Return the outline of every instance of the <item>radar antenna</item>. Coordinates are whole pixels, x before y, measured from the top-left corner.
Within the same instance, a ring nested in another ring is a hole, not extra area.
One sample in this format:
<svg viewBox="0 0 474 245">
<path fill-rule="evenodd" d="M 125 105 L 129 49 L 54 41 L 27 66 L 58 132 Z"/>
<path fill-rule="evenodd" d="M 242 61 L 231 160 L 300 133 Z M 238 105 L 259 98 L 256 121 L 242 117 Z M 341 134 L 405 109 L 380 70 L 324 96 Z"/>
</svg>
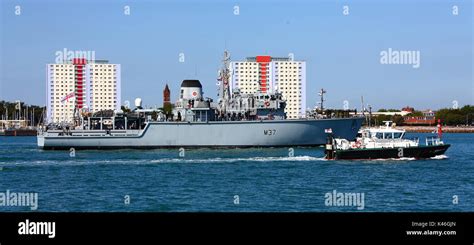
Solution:
<svg viewBox="0 0 474 245">
<path fill-rule="evenodd" d="M 322 87 L 321 89 L 318 93 L 318 94 L 320 97 L 320 102 L 317 103 L 321 106 L 320 107 L 321 112 L 325 111 L 324 110 L 324 105 L 323 105 L 325 100 L 324 98 L 324 94 L 328 91 L 325 91 Z"/>
<path fill-rule="evenodd" d="M 227 110 L 228 103 L 231 98 L 231 90 L 229 82 L 230 82 L 230 68 L 229 70 L 230 62 L 230 54 L 226 49 L 224 52 L 222 63 L 223 61 L 223 64 L 218 74 L 219 98 L 219 103 L 220 111 L 222 115 L 226 113 L 226 108 Z"/>
</svg>

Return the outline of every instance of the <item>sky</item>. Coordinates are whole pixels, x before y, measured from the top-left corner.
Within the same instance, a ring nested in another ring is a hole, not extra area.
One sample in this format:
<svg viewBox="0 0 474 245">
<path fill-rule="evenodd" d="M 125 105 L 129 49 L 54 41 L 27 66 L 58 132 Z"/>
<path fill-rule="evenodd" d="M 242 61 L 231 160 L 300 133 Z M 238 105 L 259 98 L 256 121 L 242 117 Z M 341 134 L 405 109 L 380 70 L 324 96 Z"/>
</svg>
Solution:
<svg viewBox="0 0 474 245">
<path fill-rule="evenodd" d="M 361 108 L 361 97 L 376 110 L 382 108 L 401 108 L 408 105 L 420 109 L 436 109 L 474 104 L 473 53 L 473 1 L 410 0 L 312 1 L 293 0 L 259 1 L 221 1 L 215 0 L 185 1 L 131 0 L 127 1 L 97 0 L 0 0 L 0 100 L 20 100 L 30 104 L 45 105 L 46 64 L 55 62 L 57 51 L 72 50 L 94 51 L 96 59 L 105 59 L 122 66 L 122 102 L 142 98 L 145 106 L 161 106 L 163 88 L 168 82 L 173 102 L 177 99 L 180 84 L 183 79 L 200 79 L 206 97 L 217 97 L 216 79 L 224 49 L 229 50 L 232 60 L 242 60 L 249 56 L 264 55 L 285 57 L 293 52 L 295 60 L 305 60 L 307 68 L 307 106 L 314 107 L 319 99 L 316 92 L 323 87 L 327 91 L 325 107 L 343 108 L 346 103 L 351 108 Z M 394 64 L 396 60 L 383 64 L 381 54 L 390 50 L 398 52 L 409 51 L 419 55 L 419 68 L 414 68 L 414 60 L 407 60 L 408 64 Z M 184 54 L 184 62 L 179 62 L 180 53 Z M 129 6 L 130 14 L 126 15 L 125 6 Z"/>
</svg>

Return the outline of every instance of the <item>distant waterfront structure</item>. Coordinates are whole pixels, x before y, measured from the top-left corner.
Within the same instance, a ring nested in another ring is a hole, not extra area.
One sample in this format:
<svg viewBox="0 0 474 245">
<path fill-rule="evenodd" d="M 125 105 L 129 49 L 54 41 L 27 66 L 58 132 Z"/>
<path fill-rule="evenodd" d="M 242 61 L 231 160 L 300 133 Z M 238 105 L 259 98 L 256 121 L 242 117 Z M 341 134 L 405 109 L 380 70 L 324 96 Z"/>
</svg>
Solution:
<svg viewBox="0 0 474 245">
<path fill-rule="evenodd" d="M 94 112 L 105 110 L 119 110 L 121 98 L 121 68 L 120 64 L 111 64 L 106 60 L 88 60 L 84 58 L 75 58 L 62 63 L 50 64 L 46 64 L 46 89 L 47 123 L 73 122 L 75 114 L 83 111 Z"/>
<path fill-rule="evenodd" d="M 404 119 L 404 124 L 413 126 L 420 125 L 424 126 L 425 125 L 429 126 L 436 125 L 436 116 L 435 118 L 436 111 L 433 111 L 429 109 L 423 111 L 421 111 L 422 115 L 423 116 L 405 116 Z"/>
<path fill-rule="evenodd" d="M 407 111 L 405 112 L 413 113 L 415 111 L 413 107 L 407 106 L 403 108 L 402 107 L 402 111 Z"/>
<path fill-rule="evenodd" d="M 166 118 L 167 121 L 170 116 L 171 118 L 172 109 L 173 105 L 172 107 L 171 98 L 170 100 L 171 94 L 170 90 L 169 88 L 167 83 L 163 91 L 163 106 L 162 106 L 164 114 L 165 114 Z"/>
<path fill-rule="evenodd" d="M 170 91 L 168 85 L 167 83 L 163 91 L 163 107 L 165 108 L 167 106 L 171 105 L 170 96 Z"/>
<path fill-rule="evenodd" d="M 231 89 L 239 88 L 241 93 L 246 94 L 262 93 L 281 92 L 287 103 L 285 110 L 288 119 L 304 118 L 306 114 L 306 61 L 296 61 L 288 57 L 255 56 L 257 57 L 247 57 L 245 61 L 234 61 L 230 62 L 231 76 Z"/>
</svg>

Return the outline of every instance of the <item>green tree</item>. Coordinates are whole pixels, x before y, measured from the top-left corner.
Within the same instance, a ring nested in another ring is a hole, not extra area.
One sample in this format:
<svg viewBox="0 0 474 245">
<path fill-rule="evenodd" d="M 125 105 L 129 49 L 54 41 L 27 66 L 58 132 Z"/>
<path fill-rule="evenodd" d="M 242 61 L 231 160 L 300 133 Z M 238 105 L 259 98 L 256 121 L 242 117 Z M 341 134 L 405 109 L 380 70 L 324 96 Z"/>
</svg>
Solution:
<svg viewBox="0 0 474 245">
<path fill-rule="evenodd" d="M 121 110 L 125 113 L 130 113 L 131 111 L 131 109 L 124 106 L 121 106 Z"/>
<path fill-rule="evenodd" d="M 382 121 L 391 121 L 392 119 L 390 115 L 379 115 L 375 116 L 374 120 L 373 120 L 376 125 L 384 125 L 384 122 Z"/>
<path fill-rule="evenodd" d="M 438 110 L 436 113 L 436 117 L 437 119 L 441 119 L 443 124 L 452 126 L 468 124 L 472 124 L 472 120 L 474 116 L 474 106 L 468 105 L 466 105 L 459 109 L 446 108 Z"/>
<path fill-rule="evenodd" d="M 408 114 L 405 116 L 412 117 L 420 117 L 424 116 L 422 112 L 420 111 L 415 111 L 413 112 Z"/>
<path fill-rule="evenodd" d="M 404 119 L 403 116 L 399 115 L 394 115 L 393 117 L 392 115 L 391 121 L 392 121 L 397 125 L 402 125 L 404 123 Z"/>
<path fill-rule="evenodd" d="M 163 110 L 164 114 L 166 114 L 170 115 L 172 111 L 172 104 L 170 104 L 166 103 L 165 105 L 164 103 Z"/>
</svg>

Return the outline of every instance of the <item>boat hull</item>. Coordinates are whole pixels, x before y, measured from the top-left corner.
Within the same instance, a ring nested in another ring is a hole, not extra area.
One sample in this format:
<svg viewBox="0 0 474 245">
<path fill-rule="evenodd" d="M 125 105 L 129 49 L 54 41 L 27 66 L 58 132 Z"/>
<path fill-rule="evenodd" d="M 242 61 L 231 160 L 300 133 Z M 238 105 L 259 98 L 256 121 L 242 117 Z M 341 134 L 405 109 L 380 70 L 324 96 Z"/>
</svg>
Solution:
<svg viewBox="0 0 474 245">
<path fill-rule="evenodd" d="M 429 158 L 444 154 L 450 146 L 448 143 L 443 145 L 425 146 L 412 147 L 400 148 L 388 148 L 366 149 L 358 149 L 340 150 L 336 150 L 335 155 L 335 159 L 349 159 L 347 160 L 356 159 L 385 159 L 408 158 L 414 158 L 418 159 Z"/>
<path fill-rule="evenodd" d="M 198 147 L 274 147 L 301 146 L 309 146 L 324 145 L 326 138 L 325 129 L 331 128 L 335 136 L 351 140 L 355 138 L 364 118 L 346 118 L 340 119 L 298 120 L 239 121 L 185 122 L 149 122 L 145 128 L 135 135 L 130 135 L 126 133 L 118 134 L 113 131 L 99 135 L 92 136 L 86 132 L 78 134 L 72 132 L 65 135 L 55 135 L 48 132 L 38 135 L 38 146 L 43 149 L 108 149 L 131 148 L 168 148 L 183 147 L 187 148 Z"/>
</svg>

